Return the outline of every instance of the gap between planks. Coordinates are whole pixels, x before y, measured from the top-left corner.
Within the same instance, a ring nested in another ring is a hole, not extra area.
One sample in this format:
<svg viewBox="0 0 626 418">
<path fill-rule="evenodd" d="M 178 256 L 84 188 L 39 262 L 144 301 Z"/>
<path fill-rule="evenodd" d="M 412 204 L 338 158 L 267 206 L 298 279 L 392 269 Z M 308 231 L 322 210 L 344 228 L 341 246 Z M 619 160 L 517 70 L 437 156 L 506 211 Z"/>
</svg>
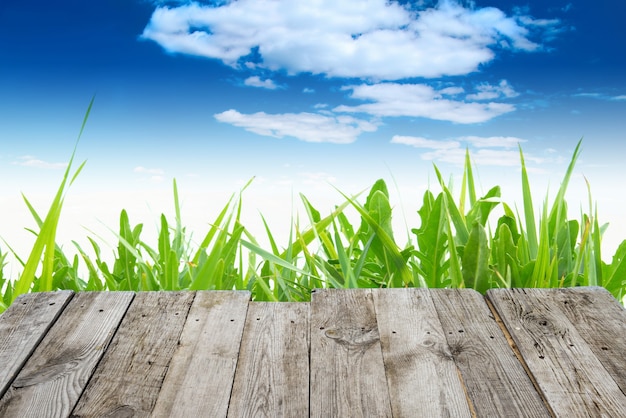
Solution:
<svg viewBox="0 0 626 418">
<path fill-rule="evenodd" d="M 496 322 L 500 328 L 513 352 L 529 377 L 538 394 L 552 417 L 556 417 L 557 416 L 551 406 L 540 387 L 538 383 L 525 360 L 524 359 L 519 349 L 515 343 L 511 335 L 497 311 L 490 300 L 484 295 L 484 299 L 488 307 L 493 315 Z"/>
</svg>

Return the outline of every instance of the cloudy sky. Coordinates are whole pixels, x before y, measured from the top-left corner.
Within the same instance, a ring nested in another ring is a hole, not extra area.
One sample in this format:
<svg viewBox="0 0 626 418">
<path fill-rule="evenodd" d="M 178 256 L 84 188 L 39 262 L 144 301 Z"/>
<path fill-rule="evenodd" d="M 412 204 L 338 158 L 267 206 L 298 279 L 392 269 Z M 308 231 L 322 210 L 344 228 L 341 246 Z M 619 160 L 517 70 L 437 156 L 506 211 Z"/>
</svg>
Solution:
<svg viewBox="0 0 626 418">
<path fill-rule="evenodd" d="M 259 212 L 263 213 L 274 231 L 286 234 L 292 214 L 306 224 L 298 195 L 302 192 L 324 212 L 342 200 L 331 184 L 348 193 L 357 193 L 382 177 L 390 184 L 397 226 L 418 227 L 417 209 L 426 186 L 434 186 L 433 163 L 446 175 L 458 176 L 465 149 L 470 149 L 483 192 L 499 183 L 507 200 L 520 203 L 518 143 L 524 150 L 537 202 L 550 190 L 556 190 L 577 141 L 584 136 L 583 150 L 568 197 L 573 218 L 587 205 L 585 179 L 589 180 L 602 222 L 611 222 L 605 241 L 605 260 L 626 235 L 626 223 L 623 219 L 626 142 L 626 56 L 625 3 L 607 0 L 519 1 L 254 0 L 176 1 L 125 0 L 85 1 L 4 0 L 0 5 L 0 203 L 0 236 L 19 249 L 28 249 L 33 237 L 22 228 L 34 226 L 19 193 L 24 193 L 44 213 L 62 176 L 89 101 L 95 93 L 95 103 L 76 155 L 88 164 L 68 194 L 58 237 L 64 246 L 89 234 L 86 228 L 113 242 L 113 236 L 102 224 L 115 228 L 120 209 L 127 208 L 133 223 L 144 222 L 148 240 L 161 212 L 172 215 L 171 179 L 177 180 L 182 200 L 184 224 L 201 236 L 230 196 L 252 177 L 256 178 L 244 195 L 245 223 L 260 240 L 263 233 Z"/>
</svg>

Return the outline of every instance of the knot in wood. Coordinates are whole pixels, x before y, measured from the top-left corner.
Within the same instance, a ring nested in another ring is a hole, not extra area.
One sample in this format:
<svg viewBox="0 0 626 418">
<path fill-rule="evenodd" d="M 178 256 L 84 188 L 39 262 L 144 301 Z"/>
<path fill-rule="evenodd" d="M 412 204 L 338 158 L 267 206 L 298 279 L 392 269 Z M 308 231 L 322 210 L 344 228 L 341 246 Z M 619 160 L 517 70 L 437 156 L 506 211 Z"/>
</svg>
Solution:
<svg viewBox="0 0 626 418">
<path fill-rule="evenodd" d="M 332 328 L 325 331 L 324 335 L 339 344 L 349 347 L 355 347 L 366 348 L 379 341 L 379 333 L 377 327 L 351 327 L 349 328 Z"/>
</svg>

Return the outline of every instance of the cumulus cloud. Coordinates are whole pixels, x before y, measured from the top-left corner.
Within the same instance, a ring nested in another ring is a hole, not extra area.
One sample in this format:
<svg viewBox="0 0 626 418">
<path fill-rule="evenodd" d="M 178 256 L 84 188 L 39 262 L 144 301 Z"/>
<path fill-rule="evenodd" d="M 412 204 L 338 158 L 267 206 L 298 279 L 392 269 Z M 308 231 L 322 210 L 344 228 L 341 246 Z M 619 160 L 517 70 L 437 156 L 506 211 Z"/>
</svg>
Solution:
<svg viewBox="0 0 626 418">
<path fill-rule="evenodd" d="M 264 88 L 272 90 L 277 89 L 278 87 L 273 80 L 269 79 L 262 80 L 259 76 L 252 76 L 244 80 L 244 84 L 248 86 Z"/>
<path fill-rule="evenodd" d="M 479 165 L 500 166 L 520 166 L 519 151 L 510 149 L 516 147 L 520 143 L 527 141 L 516 137 L 486 137 L 468 136 L 444 140 L 435 140 L 418 137 L 396 135 L 392 138 L 391 143 L 402 144 L 421 149 L 428 150 L 420 155 L 423 160 L 431 160 L 459 165 L 464 164 L 466 148 L 471 148 L 471 157 L 474 163 Z M 525 160 L 539 163 L 544 161 L 535 157 L 531 154 L 525 153 Z"/>
<path fill-rule="evenodd" d="M 45 169 L 64 169 L 67 167 L 67 163 L 53 163 L 41 160 L 36 157 L 28 155 L 17 158 L 19 159 L 12 164 L 27 167 L 31 167 Z"/>
<path fill-rule="evenodd" d="M 508 82 L 507 80 L 503 80 L 497 85 L 491 85 L 487 83 L 479 85 L 476 89 L 477 93 L 467 95 L 466 98 L 468 100 L 473 100 L 477 101 L 482 100 L 489 100 L 503 98 L 511 98 L 516 97 L 519 95 Z"/>
<path fill-rule="evenodd" d="M 469 74 L 494 59 L 494 50 L 501 48 L 524 51 L 537 51 L 542 47 L 530 37 L 538 31 L 548 31 L 558 25 L 559 21 L 539 20 L 520 14 L 509 16 L 497 8 L 464 7 L 453 1 L 440 1 L 437 6 L 420 10 L 385 0 L 320 0 L 313 2 L 286 0 L 239 0 L 204 6 L 194 2 L 176 7 L 156 7 L 141 37 L 155 42 L 171 53 L 181 53 L 216 59 L 234 67 L 263 68 L 273 70 L 285 70 L 288 74 L 309 73 L 338 77 L 363 78 L 374 80 L 396 80 L 414 77 L 434 77 Z"/>
<path fill-rule="evenodd" d="M 354 142 L 362 132 L 374 132 L 377 128 L 376 123 L 348 116 L 325 115 L 317 113 L 298 113 L 268 114 L 264 112 L 259 112 L 252 114 L 244 114 L 232 109 L 227 111 L 213 115 L 218 121 L 231 124 L 245 129 L 256 134 L 278 138 L 291 137 L 308 142 L 325 142 L 345 144 Z"/>
<path fill-rule="evenodd" d="M 429 85 L 423 84 L 378 83 L 370 85 L 366 84 L 344 87 L 344 89 L 352 91 L 351 98 L 372 102 L 354 106 L 342 105 L 335 108 L 335 112 L 366 113 L 378 116 L 398 116 L 421 117 L 458 123 L 478 123 L 487 121 L 499 115 L 513 111 L 515 107 L 510 104 L 494 102 L 467 102 L 444 97 L 452 94 L 458 94 L 459 90 L 447 88 L 439 92 Z"/>
</svg>

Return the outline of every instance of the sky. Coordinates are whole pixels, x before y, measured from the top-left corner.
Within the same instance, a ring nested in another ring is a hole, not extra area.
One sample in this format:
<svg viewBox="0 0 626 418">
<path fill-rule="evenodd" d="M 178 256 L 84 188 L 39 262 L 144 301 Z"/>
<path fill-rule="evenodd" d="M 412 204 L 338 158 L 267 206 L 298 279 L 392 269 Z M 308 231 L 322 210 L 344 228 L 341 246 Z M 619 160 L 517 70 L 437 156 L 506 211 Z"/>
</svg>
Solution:
<svg viewBox="0 0 626 418">
<path fill-rule="evenodd" d="M 581 154 L 567 196 L 573 219 L 588 208 L 586 178 L 590 185 L 601 223 L 611 223 L 603 239 L 603 258 L 608 261 L 626 234 L 626 222 L 623 218 L 626 141 L 626 3 L 622 1 L 547 1 L 225 0 L 207 1 L 93 0 L 1 0 L 0 13 L 0 235 L 25 258 L 34 236 L 24 229 L 36 227 L 22 199 L 22 192 L 43 216 L 61 180 L 90 100 L 96 98 L 77 150 L 76 162 L 88 161 L 67 194 L 58 234 L 59 244 L 72 253 L 71 239 L 88 248 L 86 236 L 95 234 L 112 245 L 120 211 L 126 208 L 133 224 L 144 223 L 144 237 L 154 245 L 160 213 L 173 219 L 172 180 L 176 179 L 181 199 L 183 222 L 199 241 L 232 193 L 254 178 L 243 194 L 244 225 L 263 243 L 261 213 L 284 246 L 292 219 L 308 224 L 299 196 L 301 192 L 324 214 L 343 201 L 337 189 L 350 194 L 366 189 L 381 177 L 389 186 L 397 236 L 419 225 L 418 209 L 427 186 L 437 192 L 434 164 L 459 187 L 464 151 L 469 149 L 482 193 L 499 184 L 506 202 L 522 205 L 518 144 L 523 148 L 536 203 L 558 188 L 577 142 L 583 137 Z"/>
</svg>

